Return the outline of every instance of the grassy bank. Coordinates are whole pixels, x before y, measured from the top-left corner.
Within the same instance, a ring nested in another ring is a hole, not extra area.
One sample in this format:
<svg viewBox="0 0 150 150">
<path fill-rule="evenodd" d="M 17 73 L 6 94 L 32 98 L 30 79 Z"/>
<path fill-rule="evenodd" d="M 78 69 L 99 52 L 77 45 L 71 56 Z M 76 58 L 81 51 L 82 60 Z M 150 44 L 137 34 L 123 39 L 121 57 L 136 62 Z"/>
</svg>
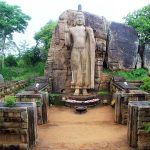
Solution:
<svg viewBox="0 0 150 150">
<path fill-rule="evenodd" d="M 15 67 L 4 67 L 4 68 L 0 70 L 0 72 L 3 76 L 5 80 L 25 80 L 32 79 L 38 76 L 42 76 L 44 73 L 44 69 L 45 63 L 41 63 L 41 62 L 33 66 L 29 66 Z"/>
</svg>

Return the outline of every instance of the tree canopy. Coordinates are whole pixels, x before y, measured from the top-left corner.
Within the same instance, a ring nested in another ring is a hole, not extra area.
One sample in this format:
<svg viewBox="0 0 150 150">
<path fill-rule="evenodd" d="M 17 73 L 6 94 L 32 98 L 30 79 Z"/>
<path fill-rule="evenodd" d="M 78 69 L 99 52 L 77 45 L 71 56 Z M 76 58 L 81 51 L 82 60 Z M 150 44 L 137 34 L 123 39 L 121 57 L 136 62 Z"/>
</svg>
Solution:
<svg viewBox="0 0 150 150">
<path fill-rule="evenodd" d="M 46 25 L 41 28 L 40 31 L 39 30 L 36 34 L 35 32 L 34 38 L 36 41 L 37 46 L 40 47 L 40 46 L 45 48 L 43 49 L 47 51 L 50 46 L 50 44 L 52 36 L 53 31 L 56 25 L 56 22 L 52 21 L 48 21 L 50 22 L 46 23 Z"/>
<path fill-rule="evenodd" d="M 28 21 L 31 19 L 30 16 L 27 15 L 23 13 L 19 6 L 14 5 L 10 5 L 5 2 L 1 1 L 0 2 L 0 54 L 1 54 L 3 59 L 2 62 L 2 68 L 4 63 L 3 61 L 4 59 L 5 52 L 4 52 L 6 48 L 6 40 L 8 40 L 8 41 L 13 39 L 13 33 L 16 32 L 24 32 L 28 24 Z"/>
<path fill-rule="evenodd" d="M 126 17 L 124 17 L 126 23 L 134 27 L 137 32 L 138 32 L 139 38 L 141 43 L 143 44 L 148 41 L 150 40 L 150 4 L 146 6 L 141 9 L 138 10 L 128 14 Z"/>
<path fill-rule="evenodd" d="M 14 5 L 14 6 L 9 5 L 2 1 L 0 1 L 0 37 L 2 38 L 3 36 L 8 37 L 10 37 L 11 36 L 13 32 L 24 32 L 24 31 L 26 28 L 28 24 L 28 22 L 31 18 L 27 15 L 23 13 L 19 6 Z"/>
</svg>

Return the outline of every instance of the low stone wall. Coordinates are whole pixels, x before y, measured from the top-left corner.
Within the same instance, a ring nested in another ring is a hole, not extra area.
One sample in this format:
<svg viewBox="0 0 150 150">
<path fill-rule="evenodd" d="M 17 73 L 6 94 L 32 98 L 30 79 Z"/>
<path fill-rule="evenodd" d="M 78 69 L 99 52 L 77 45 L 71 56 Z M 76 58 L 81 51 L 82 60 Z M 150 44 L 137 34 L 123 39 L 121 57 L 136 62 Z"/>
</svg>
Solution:
<svg viewBox="0 0 150 150">
<path fill-rule="evenodd" d="M 21 93 L 16 94 L 17 101 L 20 102 L 35 102 L 37 105 L 37 121 L 39 125 L 47 123 L 48 119 L 47 113 L 48 101 L 48 93 L 46 92 L 40 92 L 36 93 L 33 91 L 24 91 Z"/>
<path fill-rule="evenodd" d="M 146 124 L 150 122 L 150 106 L 149 102 L 145 101 L 141 102 L 130 102 L 128 108 L 129 117 L 128 120 L 128 140 L 129 146 L 134 147 L 138 147 L 139 150 L 149 150 L 150 148 L 150 134 L 145 128 Z"/>
<path fill-rule="evenodd" d="M 36 118 L 37 114 L 36 107 L 35 103 L 15 103 L 17 104 L 13 107 L 6 107 L 2 104 L 4 103 L 0 103 L 0 150 L 28 150 L 34 146 L 35 146 L 37 138 L 37 120 Z"/>
<path fill-rule="evenodd" d="M 144 101 L 148 100 L 149 94 L 149 93 L 139 90 L 130 90 L 130 92 L 128 93 L 121 92 L 117 92 L 115 93 L 113 99 L 114 97 L 115 103 L 115 122 L 121 124 L 127 124 L 128 112 L 128 103 L 131 101 Z"/>
<path fill-rule="evenodd" d="M 41 76 L 36 78 L 35 79 L 35 83 L 30 86 L 29 86 L 24 90 L 29 91 L 34 91 L 35 90 L 40 92 L 41 91 L 52 92 L 52 79 L 49 77 L 45 76 Z M 36 84 L 38 84 L 38 87 L 36 87 Z"/>
<path fill-rule="evenodd" d="M 27 85 L 27 82 L 23 80 L 21 81 L 14 81 L 1 84 L 0 85 L 0 98 L 4 97 L 5 95 L 14 94 L 15 94 L 16 91 L 23 88 Z"/>
<path fill-rule="evenodd" d="M 129 84 L 134 86 L 139 87 L 143 84 L 143 82 L 138 80 L 135 80 L 131 81 L 127 81 Z"/>
</svg>

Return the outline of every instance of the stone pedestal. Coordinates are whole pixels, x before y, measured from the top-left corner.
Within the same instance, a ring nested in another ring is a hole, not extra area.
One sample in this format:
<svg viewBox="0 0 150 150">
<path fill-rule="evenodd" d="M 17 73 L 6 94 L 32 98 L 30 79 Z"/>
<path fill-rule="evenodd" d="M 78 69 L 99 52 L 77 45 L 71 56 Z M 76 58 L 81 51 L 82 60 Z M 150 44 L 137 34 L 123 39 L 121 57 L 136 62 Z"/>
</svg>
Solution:
<svg viewBox="0 0 150 150">
<path fill-rule="evenodd" d="M 145 101 L 141 101 L 143 102 L 130 102 L 128 108 L 129 117 L 128 120 L 128 140 L 129 146 L 134 147 L 138 147 L 139 150 L 149 150 L 150 148 L 150 134 L 147 130 L 146 132 L 145 126 L 150 122 L 150 107 L 149 102 Z"/>
<path fill-rule="evenodd" d="M 130 92 L 128 93 L 122 93 L 118 92 L 114 94 L 115 104 L 115 122 L 121 124 L 127 124 L 128 114 L 129 116 L 128 111 L 128 103 L 131 101 L 144 101 L 148 100 L 148 95 L 150 95 L 146 92 L 139 90 L 130 90 Z"/>
<path fill-rule="evenodd" d="M 12 150 L 28 150 L 34 146 L 35 146 L 37 138 L 37 120 L 36 118 L 37 114 L 36 107 L 35 103 L 15 103 L 17 104 L 13 107 L 6 107 L 2 104 L 4 103 L 0 103 L 0 149 L 3 150 L 7 150 L 5 149 Z"/>
<path fill-rule="evenodd" d="M 41 105 L 37 105 L 37 121 L 39 125 L 47 123 L 48 119 L 47 113 L 48 99 L 48 95 L 47 97 L 48 93 L 46 92 L 40 92 L 36 93 L 33 91 L 25 91 L 21 93 L 19 93 L 16 95 L 18 103 L 19 102 L 33 102 L 37 103 L 37 100 L 40 104 Z"/>
<path fill-rule="evenodd" d="M 66 104 L 65 105 L 70 107 L 83 106 L 89 107 L 92 106 L 96 106 L 100 101 L 97 95 L 95 94 L 90 94 L 86 96 L 80 95 L 77 96 L 73 95 L 69 95 L 65 96 L 65 95 L 63 96 L 64 100 L 62 101 Z"/>
</svg>

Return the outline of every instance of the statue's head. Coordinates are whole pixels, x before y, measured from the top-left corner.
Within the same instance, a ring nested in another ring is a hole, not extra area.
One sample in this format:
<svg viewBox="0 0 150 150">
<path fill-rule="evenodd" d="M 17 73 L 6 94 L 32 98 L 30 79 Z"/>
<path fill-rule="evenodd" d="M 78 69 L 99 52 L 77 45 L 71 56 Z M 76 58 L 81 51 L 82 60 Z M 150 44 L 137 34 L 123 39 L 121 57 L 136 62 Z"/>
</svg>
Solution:
<svg viewBox="0 0 150 150">
<path fill-rule="evenodd" d="M 85 25 L 85 21 L 84 14 L 81 12 L 77 12 L 76 19 L 76 25 Z"/>
</svg>

